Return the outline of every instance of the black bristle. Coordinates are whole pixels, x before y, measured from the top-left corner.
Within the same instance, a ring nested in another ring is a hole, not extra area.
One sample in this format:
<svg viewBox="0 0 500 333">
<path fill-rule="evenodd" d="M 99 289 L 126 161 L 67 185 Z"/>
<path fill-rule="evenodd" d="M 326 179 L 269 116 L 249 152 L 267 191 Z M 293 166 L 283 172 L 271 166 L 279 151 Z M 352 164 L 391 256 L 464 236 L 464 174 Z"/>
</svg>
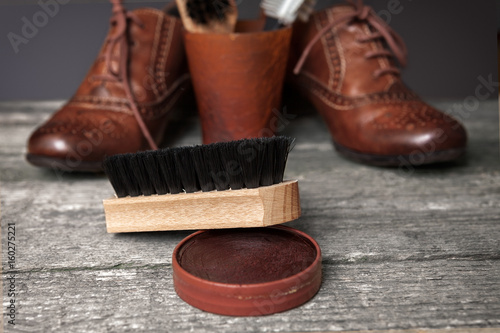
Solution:
<svg viewBox="0 0 500 333">
<path fill-rule="evenodd" d="M 275 157 L 277 153 L 275 147 L 276 140 L 268 140 L 266 144 L 264 144 L 265 147 L 263 153 L 263 159 L 261 175 L 260 182 L 260 186 L 268 186 L 273 184 L 274 182 Z"/>
<path fill-rule="evenodd" d="M 286 137 L 275 137 L 271 138 L 248 139 L 190 147 L 173 148 L 130 154 L 117 155 L 106 158 L 103 164 L 104 169 L 118 197 L 158 194 L 205 191 L 247 188 L 256 188 L 260 186 L 266 186 L 282 182 L 287 158 L 294 140 Z"/>
<path fill-rule="evenodd" d="M 175 149 L 166 149 L 159 151 L 156 156 L 158 163 L 160 171 L 161 176 L 164 181 L 169 189 L 169 193 L 173 194 L 177 194 L 183 191 L 182 184 L 180 176 L 177 171 L 175 159 L 174 152 L 177 148 Z"/>
<path fill-rule="evenodd" d="M 158 155 L 158 151 L 149 151 L 144 154 L 144 159 L 143 163 L 152 186 L 154 189 L 153 193 L 160 194 L 165 194 L 169 193 L 169 189 L 167 184 L 160 169 L 160 167 L 157 155 Z"/>
<path fill-rule="evenodd" d="M 276 140 L 275 155 L 274 159 L 275 163 L 273 175 L 273 183 L 276 184 L 283 182 L 284 173 L 289 152 L 293 149 L 293 145 L 295 141 L 293 138 L 283 137 L 278 137 L 277 142 Z"/>
<path fill-rule="evenodd" d="M 126 177 L 125 172 L 122 165 L 121 159 L 121 155 L 114 155 L 106 158 L 103 163 L 103 168 L 115 192 L 118 197 L 125 197 L 129 195 L 127 188 L 124 183 L 127 181 L 128 177 Z"/>
<path fill-rule="evenodd" d="M 231 189 L 235 190 L 240 189 L 244 187 L 244 182 L 242 174 L 242 168 L 239 162 L 238 157 L 238 153 L 236 149 L 231 147 L 235 144 L 230 143 L 224 144 L 223 150 L 221 155 L 224 163 L 225 173 L 229 180 L 229 185 Z"/>
<path fill-rule="evenodd" d="M 215 190 L 216 188 L 214 183 L 212 177 L 207 159 L 207 155 L 205 151 L 204 146 L 196 146 L 191 149 L 191 154 L 193 162 L 193 167 L 196 172 L 201 190 L 205 192 Z"/>
<path fill-rule="evenodd" d="M 238 161 L 242 169 L 242 175 L 244 183 L 244 187 L 249 188 L 255 188 L 259 187 L 261 175 L 264 151 L 265 151 L 265 147 L 262 143 L 262 139 L 248 139 L 246 140 L 241 140 L 239 144 L 237 144 L 237 155 Z"/>
<path fill-rule="evenodd" d="M 229 0 L 187 0 L 186 3 L 187 14 L 195 23 L 203 25 L 207 25 L 211 22 L 216 21 L 225 21 L 227 14 L 233 12 L 234 9 Z"/>
<path fill-rule="evenodd" d="M 133 167 L 131 163 L 131 159 L 133 158 L 134 154 L 127 154 L 123 157 L 122 161 L 122 166 L 124 177 L 127 181 L 125 183 L 128 193 L 128 195 L 133 197 L 142 195 L 141 190 L 137 178 L 136 174 L 138 171 Z"/>
<path fill-rule="evenodd" d="M 130 166 L 134 171 L 135 179 L 137 183 L 139 190 L 140 194 L 148 196 L 156 193 L 153 183 L 149 176 L 145 160 L 148 152 L 142 152 L 131 156 L 129 160 Z"/>
<path fill-rule="evenodd" d="M 186 193 L 191 193 L 196 192 L 201 190 L 196 173 L 193 160 L 190 153 L 190 148 L 184 148 L 176 149 L 174 152 L 176 168 L 177 172 L 180 177 L 182 184 L 182 186 Z"/>
<path fill-rule="evenodd" d="M 220 191 L 226 190 L 230 188 L 230 181 L 229 176 L 226 171 L 224 160 L 222 158 L 227 143 L 218 143 L 212 145 L 206 146 L 205 153 L 206 151 L 206 159 L 209 166 L 211 176 L 216 189 Z"/>
<path fill-rule="evenodd" d="M 116 155 L 108 157 L 103 163 L 104 169 L 118 197 L 133 196 L 137 196 L 141 195 L 141 192 L 135 176 L 135 171 L 130 164 L 129 161 L 133 154 L 123 154 L 121 155 Z"/>
</svg>

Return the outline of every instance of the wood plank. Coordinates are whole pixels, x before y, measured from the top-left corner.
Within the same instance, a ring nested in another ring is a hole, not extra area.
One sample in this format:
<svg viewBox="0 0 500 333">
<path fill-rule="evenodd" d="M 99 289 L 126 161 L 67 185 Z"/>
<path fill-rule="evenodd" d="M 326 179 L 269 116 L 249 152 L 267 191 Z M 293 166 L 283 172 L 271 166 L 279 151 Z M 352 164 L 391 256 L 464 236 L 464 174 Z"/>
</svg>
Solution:
<svg viewBox="0 0 500 333">
<path fill-rule="evenodd" d="M 404 167 L 391 169 L 364 166 L 343 159 L 334 152 L 325 126 L 317 116 L 302 117 L 292 120 L 283 133 L 297 138 L 297 143 L 289 158 L 286 179 L 299 179 L 303 217 L 287 224 L 307 233 L 317 240 L 323 251 L 324 281 L 321 290 L 312 301 L 297 309 L 273 316 L 254 318 L 232 318 L 203 313 L 179 300 L 172 288 L 171 255 L 175 246 L 191 232 L 185 231 L 107 234 L 102 201 L 114 193 L 104 175 L 75 175 L 38 169 L 24 162 L 26 140 L 30 132 L 58 106 L 61 102 L 0 103 L 0 188 L 3 258 L 3 276 L 9 274 L 5 251 L 6 223 L 17 223 L 17 281 L 19 288 L 19 331 L 92 331 L 99 332 L 123 330 L 146 331 L 170 330 L 180 332 L 203 329 L 209 332 L 262 331 L 316 331 L 456 328 L 469 329 L 500 327 L 500 179 L 498 133 L 498 103 L 487 100 L 465 123 L 470 135 L 469 152 L 466 159 L 445 165 L 410 169 Z M 200 143 L 199 122 L 190 119 L 184 135 L 174 143 L 179 146 Z M 455 102 L 437 103 L 443 109 L 450 109 Z M 7 300 L 4 283 L 4 306 Z"/>
<path fill-rule="evenodd" d="M 360 331 L 343 331 L 343 333 L 355 333 L 353 332 L 360 333 L 498 333 L 500 329 L 498 328 L 456 328 L 454 329 L 416 329 L 394 330 L 372 330 L 368 331 L 364 330 Z M 327 333 L 326 332 L 319 332 L 321 333 Z M 329 331 L 332 332 L 334 331 Z"/>
<path fill-rule="evenodd" d="M 498 279 L 500 268 L 498 261 L 436 260 L 424 262 L 348 263 L 340 264 L 325 262 L 323 283 L 319 292 L 313 299 L 301 307 L 277 315 L 258 317 L 228 317 L 207 313 L 190 306 L 178 298 L 173 288 L 172 271 L 168 252 L 161 263 L 138 266 L 123 264 L 114 266 L 87 268 L 66 268 L 24 272 L 18 275 L 18 283 L 24 292 L 20 297 L 19 330 L 35 329 L 45 332 L 57 331 L 72 332 L 89 330 L 101 332 L 133 330 L 139 332 L 163 329 L 176 332 L 199 331 L 215 332 L 274 331 L 294 332 L 301 331 L 317 331 L 403 329 L 423 327 L 500 327 L 498 295 Z"/>
</svg>

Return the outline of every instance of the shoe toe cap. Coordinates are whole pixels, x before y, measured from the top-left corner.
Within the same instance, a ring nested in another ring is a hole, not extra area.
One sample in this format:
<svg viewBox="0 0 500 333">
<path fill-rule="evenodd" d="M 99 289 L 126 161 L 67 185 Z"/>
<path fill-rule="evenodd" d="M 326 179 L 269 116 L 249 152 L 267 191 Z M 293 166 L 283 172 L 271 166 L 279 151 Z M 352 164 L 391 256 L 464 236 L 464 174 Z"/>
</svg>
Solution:
<svg viewBox="0 0 500 333">
<path fill-rule="evenodd" d="M 27 160 L 32 164 L 36 166 L 46 167 L 54 169 L 77 171 L 99 171 L 101 168 L 101 163 L 102 157 L 92 152 L 92 146 L 86 143 L 83 137 L 77 134 L 67 133 L 52 133 L 44 131 L 44 127 L 38 129 L 33 133 L 28 141 L 27 154 Z"/>
<path fill-rule="evenodd" d="M 399 109 L 393 108 L 389 108 L 384 112 L 380 113 L 370 124 L 367 134 L 371 140 L 377 142 L 379 148 L 387 154 L 391 152 L 401 154 L 408 155 L 415 151 L 427 151 L 437 152 L 451 150 L 465 149 L 467 141 L 467 134 L 465 128 L 459 121 L 448 115 L 423 103 L 409 103 Z"/>
<path fill-rule="evenodd" d="M 27 149 L 29 154 L 51 157 L 63 159 L 73 150 L 74 142 L 68 142 L 71 141 L 75 141 L 74 138 L 71 138 L 66 135 L 63 135 L 59 133 L 48 133 L 43 130 L 43 128 L 38 128 L 31 136 L 28 141 L 28 145 Z"/>
<path fill-rule="evenodd" d="M 124 120 L 112 114 L 97 110 L 76 110 L 69 108 L 64 108 L 33 132 L 28 141 L 27 148 L 27 158 L 29 162 L 37 166 L 76 171 L 101 171 L 101 164 L 105 156 L 136 151 L 142 148 L 139 130 Z"/>
</svg>

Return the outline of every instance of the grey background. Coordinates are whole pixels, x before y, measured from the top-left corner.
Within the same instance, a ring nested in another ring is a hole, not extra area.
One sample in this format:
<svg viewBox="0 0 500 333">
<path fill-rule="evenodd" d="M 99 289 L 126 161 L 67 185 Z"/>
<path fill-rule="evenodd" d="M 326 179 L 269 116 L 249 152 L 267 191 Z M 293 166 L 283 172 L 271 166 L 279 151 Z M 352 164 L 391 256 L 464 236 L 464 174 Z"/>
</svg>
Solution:
<svg viewBox="0 0 500 333">
<path fill-rule="evenodd" d="M 497 81 L 496 11 L 496 0 L 365 0 L 378 11 L 387 10 L 389 1 L 400 1 L 401 12 L 390 16 L 390 24 L 406 41 L 409 51 L 409 65 L 404 72 L 403 78 L 416 92 L 426 98 L 464 98 L 474 95 L 480 75 L 485 78 L 492 74 L 492 80 Z M 72 95 L 93 61 L 106 35 L 111 5 L 106 1 L 87 1 L 69 0 L 69 4 L 61 5 L 59 11 L 26 45 L 21 44 L 16 55 L 7 38 L 9 31 L 21 35 L 22 18 L 26 17 L 31 21 L 34 14 L 41 10 L 36 0 L 2 0 L 0 6 L 0 100 L 25 100 L 66 99 Z M 249 18 L 258 14 L 258 1 L 238 0 L 242 17 Z M 167 2 L 125 1 L 128 8 L 151 6 L 161 8 Z M 337 0 L 319 0 L 319 8 L 341 2 Z"/>
</svg>

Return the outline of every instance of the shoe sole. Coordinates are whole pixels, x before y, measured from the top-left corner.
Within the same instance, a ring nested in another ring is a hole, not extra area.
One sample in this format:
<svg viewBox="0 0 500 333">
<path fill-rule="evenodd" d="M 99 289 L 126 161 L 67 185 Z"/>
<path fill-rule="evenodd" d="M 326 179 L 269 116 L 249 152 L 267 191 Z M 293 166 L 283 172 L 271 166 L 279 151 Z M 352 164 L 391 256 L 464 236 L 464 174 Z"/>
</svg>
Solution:
<svg viewBox="0 0 500 333">
<path fill-rule="evenodd" d="M 449 162 L 457 159 L 465 154 L 465 148 L 459 148 L 428 153 L 421 151 L 416 151 L 415 154 L 405 155 L 379 155 L 362 153 L 352 150 L 334 142 L 334 147 L 340 154 L 349 159 L 354 161 L 376 166 L 399 167 L 406 167 L 410 166 L 414 167 L 431 164 Z"/>
<path fill-rule="evenodd" d="M 103 171 L 101 161 L 91 161 L 93 162 L 85 161 L 69 161 L 66 159 L 61 159 L 50 157 L 30 154 L 26 154 L 26 160 L 31 164 L 38 167 L 42 167 L 66 172 L 88 172 L 97 173 Z"/>
</svg>

